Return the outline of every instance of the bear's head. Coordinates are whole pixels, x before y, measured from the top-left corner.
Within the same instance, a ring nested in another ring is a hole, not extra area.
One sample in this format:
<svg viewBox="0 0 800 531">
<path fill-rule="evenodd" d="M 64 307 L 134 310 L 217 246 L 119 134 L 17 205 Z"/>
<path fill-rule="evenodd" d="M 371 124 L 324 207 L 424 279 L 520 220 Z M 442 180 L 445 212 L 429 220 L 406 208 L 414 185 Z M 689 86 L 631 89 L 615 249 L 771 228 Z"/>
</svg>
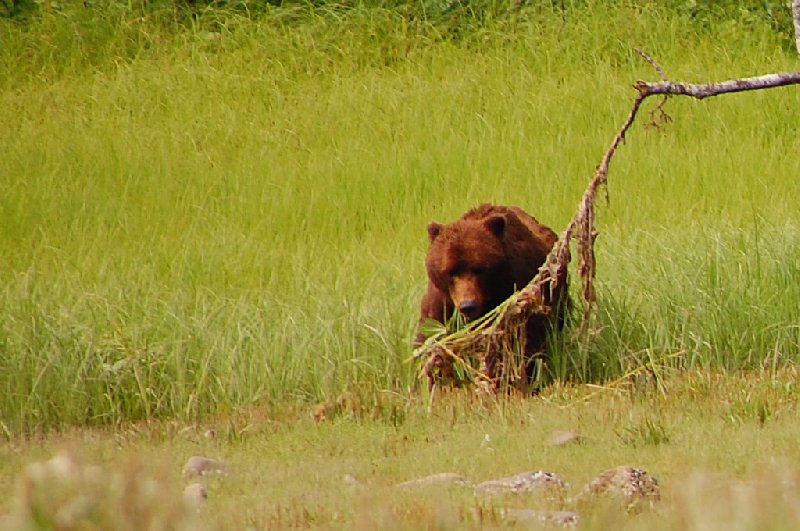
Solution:
<svg viewBox="0 0 800 531">
<path fill-rule="evenodd" d="M 481 219 L 460 219 L 450 224 L 430 223 L 428 227 L 430 246 L 426 262 L 429 279 L 438 289 L 447 295 L 455 308 L 469 321 L 484 315 L 511 295 L 515 287 L 509 282 L 509 264 L 504 243 L 507 221 L 505 215 L 497 214 Z"/>
</svg>

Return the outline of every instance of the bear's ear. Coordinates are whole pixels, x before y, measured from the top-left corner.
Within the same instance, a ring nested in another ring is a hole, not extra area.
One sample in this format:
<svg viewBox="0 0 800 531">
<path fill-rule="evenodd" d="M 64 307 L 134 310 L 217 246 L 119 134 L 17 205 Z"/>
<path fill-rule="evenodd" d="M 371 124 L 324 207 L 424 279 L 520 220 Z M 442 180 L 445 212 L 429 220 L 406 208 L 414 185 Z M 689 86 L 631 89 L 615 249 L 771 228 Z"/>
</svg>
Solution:
<svg viewBox="0 0 800 531">
<path fill-rule="evenodd" d="M 504 233 L 506 226 L 506 220 L 504 216 L 500 215 L 494 215 L 485 219 L 484 223 L 487 229 L 491 231 L 494 235 L 498 237 L 502 237 Z"/>
<path fill-rule="evenodd" d="M 443 227 L 440 223 L 432 222 L 427 227 L 429 238 L 431 242 L 440 234 Z"/>
</svg>

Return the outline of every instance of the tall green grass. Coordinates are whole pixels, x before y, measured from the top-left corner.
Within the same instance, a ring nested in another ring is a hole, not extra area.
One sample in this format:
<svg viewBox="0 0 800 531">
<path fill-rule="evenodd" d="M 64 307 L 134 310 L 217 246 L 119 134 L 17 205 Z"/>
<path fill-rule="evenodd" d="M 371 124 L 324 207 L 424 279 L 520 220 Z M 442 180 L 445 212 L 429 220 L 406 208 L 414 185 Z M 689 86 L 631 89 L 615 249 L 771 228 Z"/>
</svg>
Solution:
<svg viewBox="0 0 800 531">
<path fill-rule="evenodd" d="M 797 67 L 769 25 L 697 27 L 676 11 L 632 3 L 614 7 L 589 3 L 565 19 L 558 8 L 533 7 L 476 26 L 457 39 L 437 26 L 381 8 L 275 10 L 259 18 L 223 11 L 189 26 L 165 14 L 96 8 L 46 14 L 27 25 L 2 20 L 4 46 L 0 47 L 0 280 L 0 420 L 13 431 L 72 424 L 106 424 L 147 417 L 196 417 L 246 404 L 314 400 L 350 387 L 406 389 L 414 379 L 413 368 L 405 364 L 425 278 L 426 223 L 450 220 L 481 201 L 518 204 L 558 230 L 570 219 L 589 176 L 630 106 L 632 81 L 656 76 L 631 48 L 647 48 L 674 80 L 705 81 Z M 614 378 L 633 366 L 680 353 L 673 363 L 736 369 L 797 361 L 798 284 L 797 197 L 799 93 L 789 88 L 701 102 L 674 100 L 666 106 L 674 121 L 654 130 L 638 125 L 612 164 L 609 206 L 601 208 L 598 249 L 600 293 L 595 334 L 589 342 L 570 342 L 556 354 L 559 377 L 580 380 Z"/>
</svg>

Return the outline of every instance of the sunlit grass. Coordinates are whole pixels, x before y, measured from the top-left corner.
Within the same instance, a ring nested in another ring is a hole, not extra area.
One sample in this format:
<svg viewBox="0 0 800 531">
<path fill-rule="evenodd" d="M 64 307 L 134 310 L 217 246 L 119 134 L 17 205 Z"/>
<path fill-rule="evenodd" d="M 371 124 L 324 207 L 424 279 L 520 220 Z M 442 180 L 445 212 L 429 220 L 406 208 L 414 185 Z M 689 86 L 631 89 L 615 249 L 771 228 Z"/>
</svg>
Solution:
<svg viewBox="0 0 800 531">
<path fill-rule="evenodd" d="M 73 424 L 111 424 L 152 417 L 193 419 L 245 405 L 317 401 L 352 386 L 406 391 L 413 381 L 414 369 L 406 364 L 420 295 L 424 287 L 425 226 L 430 220 L 448 221 L 481 201 L 520 205 L 557 230 L 566 225 L 599 158 L 628 110 L 634 80 L 656 75 L 631 49 L 645 47 L 675 80 L 704 81 L 795 67 L 771 31 L 748 27 L 747 37 L 718 43 L 713 28 L 700 32 L 669 11 L 588 5 L 580 18 L 537 7 L 458 39 L 441 36 L 436 26 L 410 22 L 389 9 L 320 10 L 289 21 L 286 11 L 255 20 L 232 14 L 186 28 L 163 16 L 87 10 L 46 18 L 29 33 L 16 32 L 2 56 L 0 107 L 0 281 L 0 408 L 4 425 L 15 431 Z M 641 364 L 739 369 L 784 365 L 798 359 L 796 206 L 799 95 L 793 88 L 699 102 L 671 100 L 666 108 L 674 120 L 655 130 L 637 126 L 611 165 L 610 203 L 600 210 L 597 329 L 590 343 L 567 343 L 555 364 L 560 377 L 581 381 L 612 379 Z"/>
</svg>

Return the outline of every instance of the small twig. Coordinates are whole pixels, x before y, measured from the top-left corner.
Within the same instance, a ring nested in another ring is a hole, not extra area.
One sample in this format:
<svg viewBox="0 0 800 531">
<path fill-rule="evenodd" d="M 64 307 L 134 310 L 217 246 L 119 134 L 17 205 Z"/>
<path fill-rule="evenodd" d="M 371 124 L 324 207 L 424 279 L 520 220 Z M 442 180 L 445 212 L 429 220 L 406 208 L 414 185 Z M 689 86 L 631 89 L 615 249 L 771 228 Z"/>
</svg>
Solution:
<svg viewBox="0 0 800 531">
<path fill-rule="evenodd" d="M 667 123 L 673 120 L 671 117 L 664 109 L 664 107 L 669 98 L 669 95 L 663 95 L 661 101 L 649 111 L 649 119 L 645 127 L 650 128 L 660 129 L 661 124 Z"/>
<path fill-rule="evenodd" d="M 649 111 L 649 120 L 645 127 L 648 128 L 659 128 L 661 123 L 671 121 L 671 117 L 664 111 L 664 106 L 670 97 L 666 93 L 659 104 Z M 663 81 L 667 82 L 668 80 L 663 70 L 657 62 L 645 51 L 638 48 L 633 49 L 652 66 L 661 79 Z"/>
<path fill-rule="evenodd" d="M 643 50 L 636 48 L 633 49 L 648 62 L 649 62 L 656 71 L 660 78 L 664 81 L 668 80 L 662 68 L 658 64 L 648 53 Z"/>
</svg>

